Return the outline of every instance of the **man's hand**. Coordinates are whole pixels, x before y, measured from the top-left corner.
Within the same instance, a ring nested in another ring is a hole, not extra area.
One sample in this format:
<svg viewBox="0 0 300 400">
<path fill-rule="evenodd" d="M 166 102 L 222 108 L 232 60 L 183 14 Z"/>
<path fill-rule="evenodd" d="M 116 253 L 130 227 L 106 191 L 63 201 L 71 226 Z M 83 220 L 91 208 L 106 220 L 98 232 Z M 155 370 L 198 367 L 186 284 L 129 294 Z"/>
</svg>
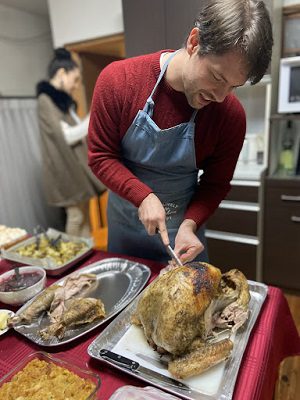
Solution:
<svg viewBox="0 0 300 400">
<path fill-rule="evenodd" d="M 192 261 L 194 258 L 204 250 L 204 246 L 198 238 L 195 233 L 197 229 L 196 223 L 192 219 L 187 219 L 182 222 L 179 228 L 178 232 L 175 239 L 175 247 L 174 251 L 179 255 L 180 260 L 184 263 Z"/>
<path fill-rule="evenodd" d="M 138 209 L 138 214 L 140 221 L 144 224 L 145 228 L 149 235 L 153 235 L 159 230 L 164 244 L 167 245 L 169 244 L 169 239 L 166 227 L 166 215 L 164 207 L 159 199 L 154 193 L 151 193 L 143 200 Z"/>
</svg>

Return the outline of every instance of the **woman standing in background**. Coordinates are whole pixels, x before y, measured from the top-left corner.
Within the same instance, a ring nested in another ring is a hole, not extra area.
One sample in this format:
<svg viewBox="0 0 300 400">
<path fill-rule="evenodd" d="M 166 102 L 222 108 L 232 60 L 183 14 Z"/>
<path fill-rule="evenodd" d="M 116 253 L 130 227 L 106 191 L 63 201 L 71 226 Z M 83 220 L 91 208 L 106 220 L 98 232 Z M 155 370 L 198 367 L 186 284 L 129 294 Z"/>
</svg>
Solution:
<svg viewBox="0 0 300 400">
<path fill-rule="evenodd" d="M 76 112 L 76 104 L 71 95 L 79 84 L 81 77 L 80 69 L 67 50 L 60 48 L 55 51 L 54 57 L 50 63 L 48 69 L 49 81 L 42 81 L 37 84 L 38 107 L 38 115 L 41 138 L 41 148 L 43 160 L 43 179 L 44 191 L 47 203 L 51 206 L 66 208 L 66 225 L 65 229 L 67 234 L 78 236 L 90 236 L 89 215 L 89 199 L 94 196 L 100 194 L 105 190 L 105 186 L 93 175 L 87 164 L 87 151 L 86 138 L 88 129 L 89 115 L 81 121 Z"/>
</svg>

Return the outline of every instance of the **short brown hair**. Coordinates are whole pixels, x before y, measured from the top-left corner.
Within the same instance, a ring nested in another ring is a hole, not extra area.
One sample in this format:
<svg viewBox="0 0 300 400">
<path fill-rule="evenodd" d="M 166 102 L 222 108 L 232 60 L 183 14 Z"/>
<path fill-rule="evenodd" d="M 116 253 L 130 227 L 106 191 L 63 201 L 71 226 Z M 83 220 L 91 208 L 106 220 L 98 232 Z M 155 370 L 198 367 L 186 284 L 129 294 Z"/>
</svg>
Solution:
<svg viewBox="0 0 300 400">
<path fill-rule="evenodd" d="M 200 46 L 199 55 L 215 54 L 220 55 L 235 49 L 239 50 L 246 60 L 249 68 L 248 78 L 253 85 L 260 81 L 267 69 L 271 59 L 273 42 L 272 27 L 269 14 L 264 2 L 260 0 L 210 0 L 207 5 L 202 8 L 195 22 L 195 27 L 199 28 L 199 40 Z"/>
</svg>

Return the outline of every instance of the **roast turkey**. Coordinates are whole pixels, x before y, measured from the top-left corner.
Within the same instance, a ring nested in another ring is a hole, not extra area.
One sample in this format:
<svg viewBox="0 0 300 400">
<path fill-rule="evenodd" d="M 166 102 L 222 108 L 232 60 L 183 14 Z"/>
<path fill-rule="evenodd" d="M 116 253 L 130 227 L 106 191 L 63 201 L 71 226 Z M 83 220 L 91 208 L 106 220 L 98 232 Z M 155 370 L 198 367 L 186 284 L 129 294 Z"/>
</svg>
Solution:
<svg viewBox="0 0 300 400">
<path fill-rule="evenodd" d="M 198 374 L 223 360 L 228 358 L 233 347 L 233 343 L 228 339 L 217 342 L 210 342 L 216 329 L 225 328 L 235 331 L 244 324 L 248 317 L 250 296 L 247 279 L 240 270 L 233 269 L 223 275 L 220 270 L 212 265 L 202 262 L 194 262 L 183 266 L 177 266 L 159 277 L 150 285 L 146 288 L 138 303 L 136 311 L 132 318 L 133 323 L 141 326 L 149 344 L 161 354 L 170 354 L 169 370 L 174 377 L 181 378 Z"/>
</svg>

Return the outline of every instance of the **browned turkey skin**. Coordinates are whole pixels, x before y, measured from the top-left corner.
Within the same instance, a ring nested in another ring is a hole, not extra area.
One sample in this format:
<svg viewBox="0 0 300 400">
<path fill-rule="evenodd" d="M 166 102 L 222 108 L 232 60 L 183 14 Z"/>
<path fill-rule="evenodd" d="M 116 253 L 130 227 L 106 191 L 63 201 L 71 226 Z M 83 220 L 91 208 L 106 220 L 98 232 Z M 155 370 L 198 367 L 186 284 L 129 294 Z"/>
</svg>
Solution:
<svg viewBox="0 0 300 400">
<path fill-rule="evenodd" d="M 247 281 L 244 275 L 238 269 L 233 269 L 222 275 L 219 269 L 207 263 L 194 262 L 183 266 L 174 268 L 162 275 L 147 287 L 138 303 L 135 315 L 132 318 L 132 322 L 142 326 L 146 338 L 149 344 L 160 353 L 172 355 L 173 359 L 169 364 L 169 370 L 174 377 L 183 378 L 198 374 L 229 357 L 233 344 L 229 339 L 214 343 L 208 342 L 208 337 L 212 335 L 214 328 L 229 328 L 235 330 L 242 326 L 248 317 L 250 295 Z"/>
</svg>

